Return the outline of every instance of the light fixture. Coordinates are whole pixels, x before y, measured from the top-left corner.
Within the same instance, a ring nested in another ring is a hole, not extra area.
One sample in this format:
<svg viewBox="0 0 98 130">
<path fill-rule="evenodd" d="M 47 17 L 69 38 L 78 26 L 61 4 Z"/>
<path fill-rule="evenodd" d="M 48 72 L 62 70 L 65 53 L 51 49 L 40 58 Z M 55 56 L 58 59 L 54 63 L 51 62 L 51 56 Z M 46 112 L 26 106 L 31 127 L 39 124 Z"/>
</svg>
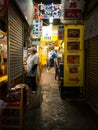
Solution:
<svg viewBox="0 0 98 130">
<path fill-rule="evenodd" d="M 51 25 L 53 22 L 53 17 L 50 17 L 49 22 Z"/>
</svg>

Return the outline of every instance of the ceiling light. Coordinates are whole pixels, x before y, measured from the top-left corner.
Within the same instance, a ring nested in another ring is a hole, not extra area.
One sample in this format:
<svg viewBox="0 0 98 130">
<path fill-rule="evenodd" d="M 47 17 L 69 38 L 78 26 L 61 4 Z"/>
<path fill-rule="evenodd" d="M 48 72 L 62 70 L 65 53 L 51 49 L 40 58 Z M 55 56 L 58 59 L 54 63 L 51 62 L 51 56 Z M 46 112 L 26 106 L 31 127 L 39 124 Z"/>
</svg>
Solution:
<svg viewBox="0 0 98 130">
<path fill-rule="evenodd" d="M 49 22 L 51 25 L 53 22 L 53 17 L 50 17 Z"/>
</svg>

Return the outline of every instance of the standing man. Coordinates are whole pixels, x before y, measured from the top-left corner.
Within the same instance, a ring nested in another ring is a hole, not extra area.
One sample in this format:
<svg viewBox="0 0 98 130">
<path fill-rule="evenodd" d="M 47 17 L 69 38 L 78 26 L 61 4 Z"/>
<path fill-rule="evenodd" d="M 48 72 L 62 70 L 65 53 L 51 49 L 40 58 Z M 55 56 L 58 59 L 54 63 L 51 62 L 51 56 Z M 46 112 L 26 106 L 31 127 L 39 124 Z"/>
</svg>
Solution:
<svg viewBox="0 0 98 130">
<path fill-rule="evenodd" d="M 37 91 L 37 88 L 36 77 L 38 73 L 38 71 L 39 57 L 37 52 L 37 48 L 34 46 L 33 48 L 33 45 L 30 49 L 30 54 L 27 60 L 27 83 L 29 87 L 30 87 L 32 91 Z"/>
</svg>

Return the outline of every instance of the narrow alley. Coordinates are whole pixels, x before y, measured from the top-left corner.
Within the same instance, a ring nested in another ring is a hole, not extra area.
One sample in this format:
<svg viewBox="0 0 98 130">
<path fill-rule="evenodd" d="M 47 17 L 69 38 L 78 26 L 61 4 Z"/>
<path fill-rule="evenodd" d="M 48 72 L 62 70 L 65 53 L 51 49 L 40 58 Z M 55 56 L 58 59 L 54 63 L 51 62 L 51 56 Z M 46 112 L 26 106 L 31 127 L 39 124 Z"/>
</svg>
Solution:
<svg viewBox="0 0 98 130">
<path fill-rule="evenodd" d="M 98 130 L 98 0 L 0 0 L 0 130 Z M 60 76 L 55 79 L 56 74 Z"/>
<path fill-rule="evenodd" d="M 41 76 L 41 82 L 40 84 L 42 88 L 42 91 L 43 99 L 40 107 L 32 109 L 27 111 L 26 116 L 25 125 L 25 129 L 23 130 L 98 130 L 98 117 L 86 102 L 85 100 L 77 98 L 71 99 L 73 98 L 65 98 L 63 101 L 60 96 L 58 82 L 54 77 L 54 71 L 52 67 L 47 73 L 47 69 L 44 68 L 43 72 Z"/>
</svg>

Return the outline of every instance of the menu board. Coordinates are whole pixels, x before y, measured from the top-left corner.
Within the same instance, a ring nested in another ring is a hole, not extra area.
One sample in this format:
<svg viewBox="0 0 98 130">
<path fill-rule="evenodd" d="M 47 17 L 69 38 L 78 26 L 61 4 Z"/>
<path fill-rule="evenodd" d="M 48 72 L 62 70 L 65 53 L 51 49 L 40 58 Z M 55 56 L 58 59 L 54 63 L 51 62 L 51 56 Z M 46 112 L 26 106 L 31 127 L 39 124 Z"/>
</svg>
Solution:
<svg viewBox="0 0 98 130">
<path fill-rule="evenodd" d="M 64 86 L 75 86 L 79 87 L 83 86 L 83 81 L 84 65 L 84 51 L 83 34 L 83 25 L 76 25 L 78 26 L 72 25 L 67 25 L 66 27 L 65 25 L 64 32 Z"/>
</svg>

